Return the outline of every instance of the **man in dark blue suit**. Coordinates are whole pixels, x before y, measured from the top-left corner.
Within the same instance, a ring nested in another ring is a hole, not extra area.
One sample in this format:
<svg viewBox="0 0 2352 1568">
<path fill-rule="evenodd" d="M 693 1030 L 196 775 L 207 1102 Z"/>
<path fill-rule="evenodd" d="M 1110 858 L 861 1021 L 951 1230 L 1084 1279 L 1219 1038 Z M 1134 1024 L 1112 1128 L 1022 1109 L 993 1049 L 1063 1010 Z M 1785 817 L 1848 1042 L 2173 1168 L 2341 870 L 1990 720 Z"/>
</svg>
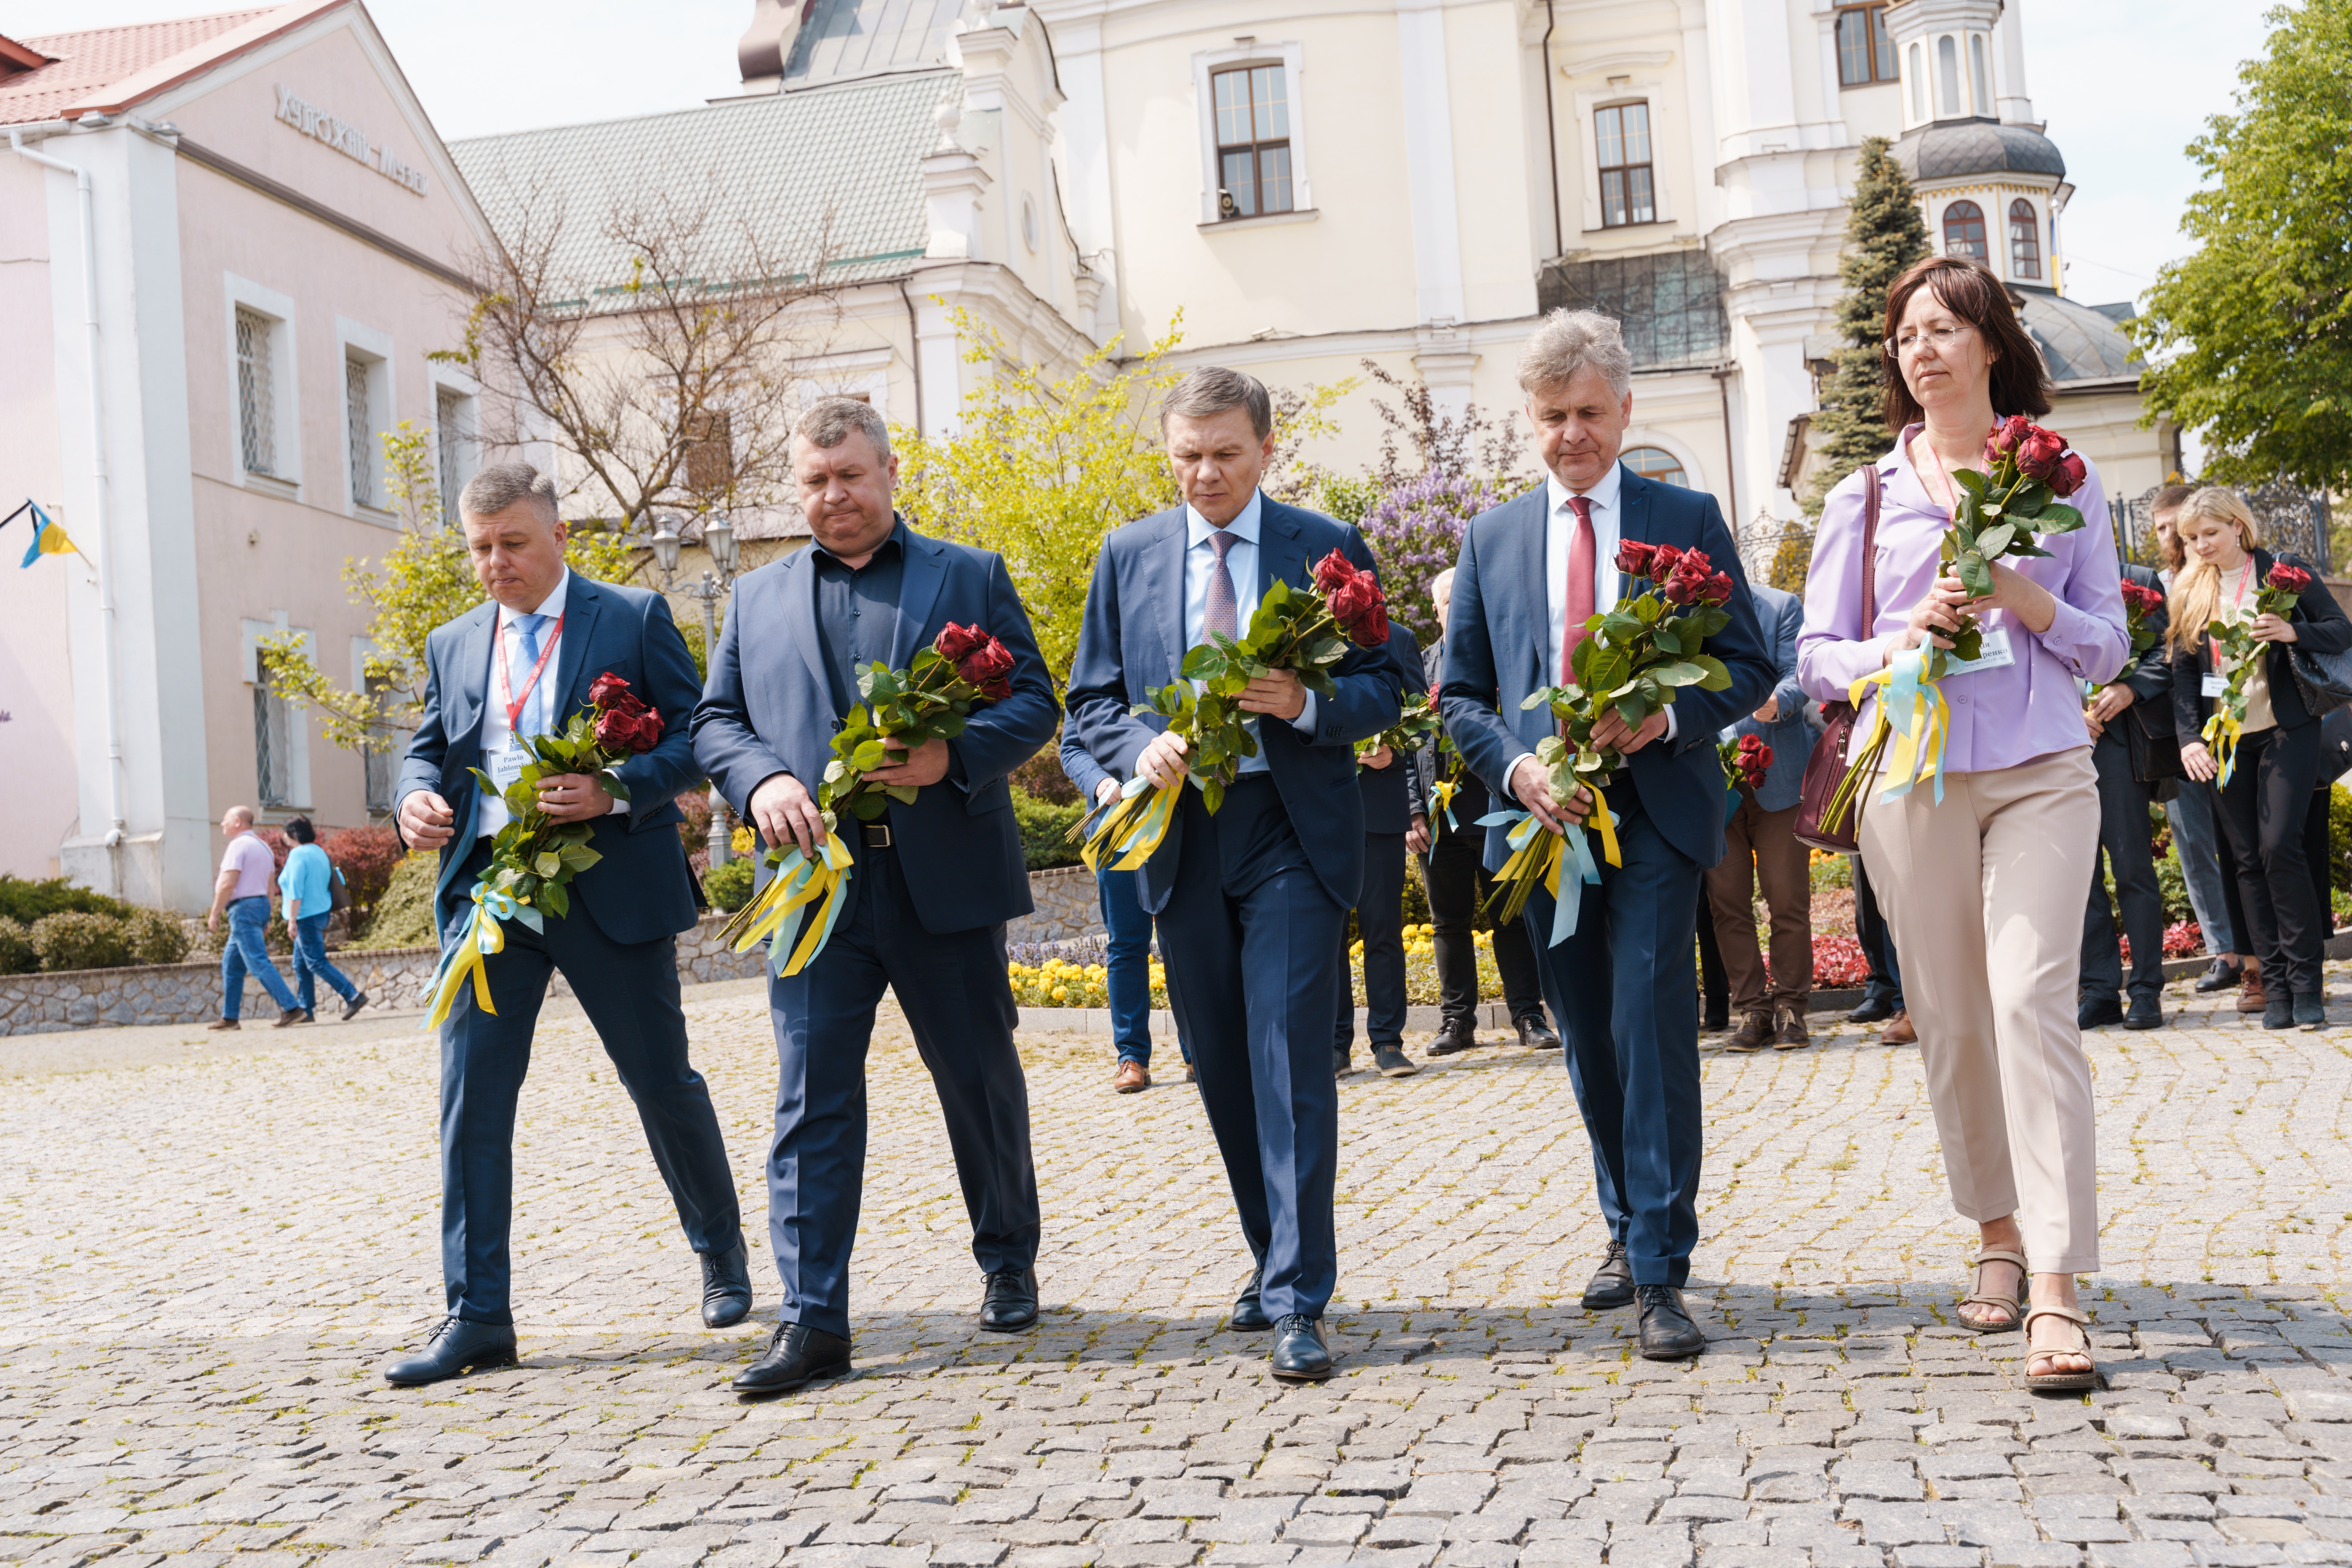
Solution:
<svg viewBox="0 0 2352 1568">
<path fill-rule="evenodd" d="M 1362 889 L 1356 904 L 1357 928 L 1363 949 L 1367 1005 L 1366 1030 L 1375 1069 L 1387 1077 L 1412 1076 L 1420 1069 L 1402 1051 L 1402 1037 L 1407 1012 L 1406 964 L 1402 934 L 1402 897 L 1408 839 L 1418 828 L 1425 845 L 1426 821 L 1413 774 L 1414 758 L 1381 746 L 1361 759 L 1359 778 L 1366 824 L 1366 858 Z M 1335 1018 L 1334 1068 L 1337 1074 L 1349 1070 L 1354 1031 L 1354 1010 L 1346 944 L 1342 939 L 1340 994 Z M 1423 660 L 1417 641 L 1402 622 L 1391 621 L 1387 651 L 1408 680 L 1421 673 Z"/>
<path fill-rule="evenodd" d="M 1643 479 L 1616 462 L 1632 411 L 1631 362 L 1615 322 L 1592 311 L 1556 311 L 1544 321 L 1521 354 L 1519 373 L 1546 484 L 1474 519 L 1465 531 L 1454 586 L 1441 708 L 1464 760 L 1499 796 L 1515 801 L 1548 829 L 1583 819 L 1592 805 L 1589 790 L 1556 799 L 1534 749 L 1557 725 L 1548 707 L 1521 708 L 1530 692 L 1568 680 L 1569 659 L 1591 614 L 1612 607 L 1625 586 L 1612 562 L 1624 540 L 1699 550 L 1736 581 L 1727 626 L 1706 644 L 1731 675 L 1725 690 L 1682 687 L 1674 704 L 1633 731 L 1612 711 L 1593 727 L 1592 739 L 1627 757 L 1606 789 L 1622 858 L 1594 888 L 1563 877 L 1564 895 L 1580 899 L 1573 934 L 1550 947 L 1555 906 L 1538 888 L 1524 914 L 1542 962 L 1546 996 L 1565 1034 L 1568 1065 L 1593 1148 L 1599 1196 L 1611 1247 L 1582 1298 L 1588 1310 L 1640 1302 L 1643 1353 L 1657 1360 L 1697 1355 L 1706 1342 L 1680 1298 L 1696 1239 L 1701 1138 L 1696 999 L 1691 972 L 1700 874 L 1722 855 L 1726 782 L 1715 750 L 1717 730 L 1762 703 L 1775 674 L 1731 538 L 1711 495 Z M 1507 854 L 1505 827 L 1490 828 L 1486 865 L 1497 868 Z"/>
<path fill-rule="evenodd" d="M 866 776 L 918 792 L 867 824 L 845 816 L 836 827 L 856 859 L 844 906 L 824 949 L 796 975 L 771 977 L 770 998 L 781 1071 L 775 1136 L 768 1164 L 771 1230 L 785 1298 L 767 1350 L 732 1384 L 742 1394 L 781 1394 L 850 1366 L 848 1268 L 860 1205 L 867 1131 L 865 1064 L 877 1008 L 886 988 L 894 992 L 939 1095 L 984 1279 L 980 1327 L 1003 1332 L 1029 1328 L 1038 1314 L 1034 1263 L 1041 1229 L 1024 1077 L 1013 1038 L 1017 1015 L 1007 975 L 1003 922 L 1033 909 L 1007 775 L 1050 739 L 1057 721 L 1051 678 L 1000 557 L 913 532 L 892 509 L 897 464 L 882 418 L 865 402 L 834 396 L 804 413 L 790 448 L 800 502 L 815 543 L 740 580 L 693 722 L 696 758 L 765 841 L 814 853 L 826 834 L 815 800 L 843 716 L 858 702 L 857 672 L 872 663 L 901 670 L 952 621 L 991 633 L 1014 656 L 1010 697 L 978 707 L 958 739 L 887 744 L 905 758 Z M 798 922 L 773 940 L 790 946 Z"/>
<path fill-rule="evenodd" d="M 570 574 L 552 483 L 525 464 L 497 464 L 478 472 L 457 500 L 471 563 L 491 599 L 429 635 L 425 708 L 396 785 L 396 822 L 410 848 L 441 850 L 436 911 L 444 946 L 462 939 L 473 908 L 469 896 L 509 812 L 467 773 L 477 766 L 507 784 L 528 759 L 514 737 L 559 731 L 586 704 L 589 684 L 606 672 L 621 677 L 664 721 L 659 744 L 612 769 L 628 795 L 617 800 L 599 774 L 543 777 L 537 785 L 541 808 L 556 821 L 592 821 L 598 860 L 572 882 L 570 912 L 533 931 L 520 921 L 504 921 L 504 949 L 487 962 L 493 1015 L 462 994 L 442 1029 L 443 1246 L 447 1312 L 424 1352 L 386 1366 L 389 1382 L 415 1384 L 516 1360 L 509 1288 L 513 1126 L 538 1014 L 551 973 L 561 970 L 587 1014 L 638 1111 L 656 1163 L 704 1269 L 703 1321 L 714 1328 L 742 1321 L 751 1303 L 735 1186 L 705 1080 L 689 1066 L 674 937 L 696 922 L 696 899 L 673 796 L 699 781 L 687 724 L 697 695 L 693 663 L 660 595 Z"/>
<path fill-rule="evenodd" d="M 1234 1327 L 1276 1329 L 1270 1363 L 1277 1379 L 1319 1382 L 1333 1367 L 1319 1320 L 1336 1286 L 1337 1091 L 1328 1057 L 1346 915 L 1364 884 L 1365 828 L 1353 744 L 1396 722 L 1403 681 L 1385 649 L 1351 648 L 1332 669 L 1335 695 L 1319 700 L 1286 669 L 1251 681 L 1239 704 L 1255 718 L 1257 745 L 1213 816 L 1188 786 L 1164 840 L 1138 873 L 1138 896 L 1157 919 L 1171 1002 L 1256 1266 L 1234 1307 Z M 1068 720 L 1087 751 L 1113 776 L 1169 788 L 1185 781 L 1184 742 L 1157 715 L 1130 709 L 1179 678 L 1183 655 L 1215 631 L 1239 635 L 1272 582 L 1311 587 L 1314 563 L 1336 549 L 1367 571 L 1372 560 L 1354 529 L 1263 497 L 1257 485 L 1273 447 L 1270 400 L 1262 384 L 1240 373 L 1208 367 L 1190 373 L 1163 404 L 1162 425 L 1184 504 L 1126 525 L 1108 536 L 1096 566 L 1067 694 Z"/>
</svg>

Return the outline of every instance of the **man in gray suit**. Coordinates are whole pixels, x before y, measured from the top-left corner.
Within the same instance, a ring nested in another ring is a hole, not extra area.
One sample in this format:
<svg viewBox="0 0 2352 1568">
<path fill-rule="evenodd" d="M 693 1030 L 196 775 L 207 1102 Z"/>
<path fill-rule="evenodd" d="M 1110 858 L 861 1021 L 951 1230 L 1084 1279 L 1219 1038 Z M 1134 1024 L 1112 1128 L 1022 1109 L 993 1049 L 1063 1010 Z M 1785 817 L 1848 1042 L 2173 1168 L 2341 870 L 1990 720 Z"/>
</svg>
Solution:
<svg viewBox="0 0 2352 1568">
<path fill-rule="evenodd" d="M 1739 803 L 1727 825 L 1725 857 L 1706 873 L 1706 893 L 1733 1007 L 1742 1017 L 1727 1048 L 1740 1052 L 1799 1048 L 1811 1043 L 1806 1020 L 1812 974 L 1809 850 L 1793 835 L 1801 786 L 1813 733 L 1805 718 L 1806 699 L 1796 679 L 1796 640 L 1802 620 L 1802 601 L 1774 587 L 1751 582 L 1757 614 L 1772 647 L 1777 682 L 1773 694 L 1750 715 L 1720 731 L 1725 740 L 1753 734 L 1772 749 L 1773 763 L 1760 790 L 1736 784 Z M 1759 882 L 1770 914 L 1770 993 L 1754 925 L 1753 902 Z"/>
</svg>

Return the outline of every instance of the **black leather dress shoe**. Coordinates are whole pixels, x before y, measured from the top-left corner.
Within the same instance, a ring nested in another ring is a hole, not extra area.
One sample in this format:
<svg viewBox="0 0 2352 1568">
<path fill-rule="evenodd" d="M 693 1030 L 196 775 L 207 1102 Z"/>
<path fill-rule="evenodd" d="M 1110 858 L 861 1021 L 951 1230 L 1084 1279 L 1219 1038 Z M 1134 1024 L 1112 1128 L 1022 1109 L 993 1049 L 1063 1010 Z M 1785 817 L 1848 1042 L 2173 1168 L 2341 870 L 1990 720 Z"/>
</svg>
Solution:
<svg viewBox="0 0 2352 1568">
<path fill-rule="evenodd" d="M 1698 1356 L 1706 1347 L 1705 1336 L 1685 1310 L 1680 1289 L 1671 1286 L 1649 1285 L 1637 1287 L 1640 1304 L 1639 1329 L 1641 1353 L 1647 1360 L 1682 1360 Z"/>
<path fill-rule="evenodd" d="M 1332 1376 L 1333 1362 L 1319 1321 L 1298 1313 L 1284 1317 L 1278 1323 L 1270 1356 L 1271 1373 L 1278 1380 L 1288 1382 L 1322 1382 Z"/>
<path fill-rule="evenodd" d="M 450 1316 L 444 1319 L 432 1332 L 425 1349 L 418 1354 L 395 1361 L 383 1367 L 384 1380 L 396 1386 L 420 1385 L 457 1376 L 469 1370 L 488 1370 L 515 1365 L 519 1357 L 513 1327 L 478 1324 Z"/>
<path fill-rule="evenodd" d="M 748 1262 L 745 1246 L 740 1241 L 724 1251 L 700 1254 L 703 1285 L 701 1314 L 705 1325 L 715 1330 L 741 1322 L 749 1315 L 752 1303 L 752 1289 L 748 1275 Z"/>
<path fill-rule="evenodd" d="M 2210 964 L 2206 973 L 2195 983 L 2194 989 L 2198 994 L 2209 994 L 2240 985 L 2243 977 L 2243 966 L 2217 958 Z"/>
<path fill-rule="evenodd" d="M 1559 1049 L 1561 1043 L 1559 1037 L 1540 1015 L 1531 1015 L 1516 1019 L 1515 1024 L 1522 1047 L 1552 1050 Z"/>
<path fill-rule="evenodd" d="M 1468 1017 L 1459 1017 L 1444 1022 L 1424 1054 L 1433 1057 L 1463 1053 L 1475 1048 L 1477 1043 L 1474 1023 Z"/>
<path fill-rule="evenodd" d="M 1002 1270 L 987 1274 L 983 1299 L 979 1314 L 979 1326 L 984 1330 L 1006 1332 L 1023 1331 L 1034 1325 L 1038 1316 L 1038 1290 L 1034 1268 L 1016 1270 Z"/>
<path fill-rule="evenodd" d="M 1273 1328 L 1273 1321 L 1263 1307 L 1262 1293 L 1262 1266 L 1255 1269 L 1234 1301 L 1228 1326 L 1234 1330 L 1257 1331 Z"/>
<path fill-rule="evenodd" d="M 2084 1029 L 2100 1027 L 2123 1022 L 2125 1016 L 2121 1003 L 2114 996 L 2086 997 L 2078 1004 L 2078 1027 Z"/>
<path fill-rule="evenodd" d="M 842 1375 L 851 1370 L 851 1342 L 799 1323 L 779 1323 L 762 1354 L 730 1383 L 731 1391 L 747 1395 L 766 1395 L 793 1392 L 814 1381 Z"/>
<path fill-rule="evenodd" d="M 2160 999 L 2157 994 L 2141 994 L 2134 997 L 2129 1009 L 2123 1021 L 2124 1027 L 2130 1030 L 2146 1030 L 2162 1027 L 2164 1020 Z"/>
<path fill-rule="evenodd" d="M 1879 995 L 1866 995 L 1863 1003 L 1846 1014 L 1847 1021 L 1857 1024 L 1867 1024 L 1884 1021 L 1893 1016 L 1896 1009 L 1891 998 Z"/>
<path fill-rule="evenodd" d="M 1612 1240 L 1603 1260 L 1588 1281 L 1580 1303 L 1585 1310 L 1612 1310 L 1631 1303 L 1635 1299 L 1635 1289 L 1622 1242 Z"/>
</svg>

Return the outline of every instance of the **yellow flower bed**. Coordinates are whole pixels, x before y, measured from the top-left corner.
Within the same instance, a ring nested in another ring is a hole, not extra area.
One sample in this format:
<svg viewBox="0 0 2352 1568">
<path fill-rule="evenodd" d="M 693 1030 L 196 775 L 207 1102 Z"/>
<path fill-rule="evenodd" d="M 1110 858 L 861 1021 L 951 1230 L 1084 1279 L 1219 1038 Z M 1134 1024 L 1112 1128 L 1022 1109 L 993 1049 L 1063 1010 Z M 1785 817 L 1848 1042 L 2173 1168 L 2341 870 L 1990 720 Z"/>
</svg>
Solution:
<svg viewBox="0 0 2352 1568">
<path fill-rule="evenodd" d="M 1050 960 L 1040 966 L 1011 963 L 1008 972 L 1016 1005 L 1030 1007 L 1108 1007 L 1108 969 L 1102 964 L 1082 964 L 1064 960 Z M 1151 1005 L 1156 1010 L 1168 1008 L 1164 965 L 1156 958 L 1150 962 Z"/>
</svg>

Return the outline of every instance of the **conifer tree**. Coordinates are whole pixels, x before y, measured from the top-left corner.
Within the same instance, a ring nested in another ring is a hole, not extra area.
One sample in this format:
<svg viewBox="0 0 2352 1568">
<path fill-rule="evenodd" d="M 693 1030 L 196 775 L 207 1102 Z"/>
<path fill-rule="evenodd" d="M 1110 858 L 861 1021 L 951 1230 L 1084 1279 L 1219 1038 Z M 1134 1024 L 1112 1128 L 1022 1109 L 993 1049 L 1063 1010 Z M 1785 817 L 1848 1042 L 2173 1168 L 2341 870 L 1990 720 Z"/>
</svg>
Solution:
<svg viewBox="0 0 2352 1568">
<path fill-rule="evenodd" d="M 1841 268 L 1845 291 L 1838 306 L 1837 329 L 1843 340 L 1811 426 L 1811 443 L 1819 454 L 1819 466 L 1801 500 L 1807 516 L 1818 518 L 1826 494 L 1861 465 L 1884 456 L 1891 437 L 1883 417 L 1885 311 L 1888 288 L 1904 270 L 1930 254 L 1929 235 L 1912 186 L 1890 152 L 1889 139 L 1876 135 L 1864 140 Z"/>
</svg>

